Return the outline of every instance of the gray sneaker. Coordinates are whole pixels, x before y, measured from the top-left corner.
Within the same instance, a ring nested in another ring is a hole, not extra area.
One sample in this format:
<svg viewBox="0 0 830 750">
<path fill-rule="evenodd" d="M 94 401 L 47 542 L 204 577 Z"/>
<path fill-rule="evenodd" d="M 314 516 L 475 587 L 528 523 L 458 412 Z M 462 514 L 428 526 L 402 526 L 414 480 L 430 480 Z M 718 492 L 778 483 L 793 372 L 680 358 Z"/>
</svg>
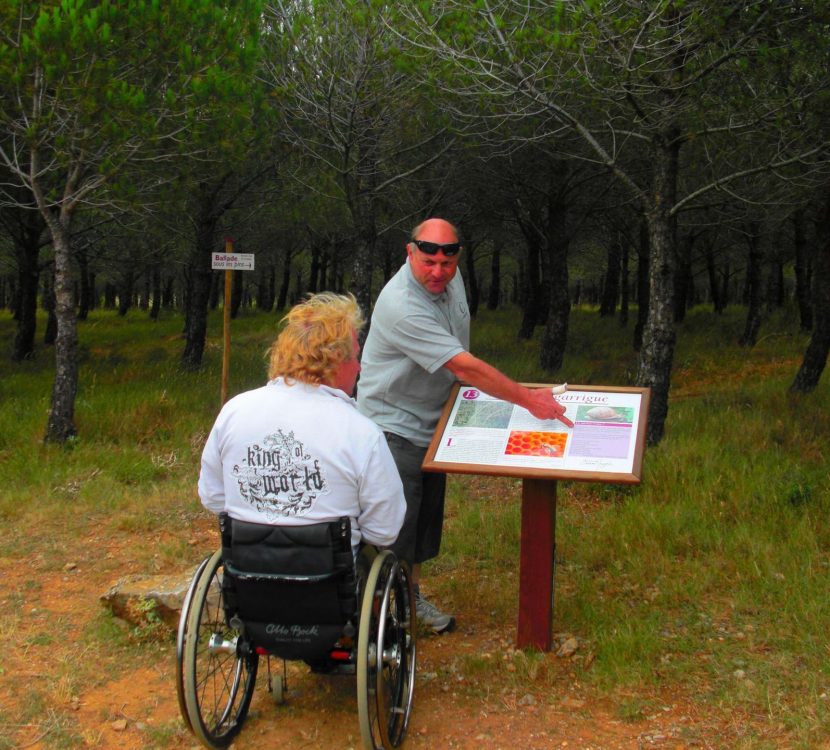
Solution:
<svg viewBox="0 0 830 750">
<path fill-rule="evenodd" d="M 448 615 L 443 613 L 429 601 L 425 599 L 416 590 L 416 614 L 419 622 L 431 628 L 435 633 L 440 634 L 446 632 L 450 632 L 455 629 L 456 621 L 454 616 Z"/>
</svg>

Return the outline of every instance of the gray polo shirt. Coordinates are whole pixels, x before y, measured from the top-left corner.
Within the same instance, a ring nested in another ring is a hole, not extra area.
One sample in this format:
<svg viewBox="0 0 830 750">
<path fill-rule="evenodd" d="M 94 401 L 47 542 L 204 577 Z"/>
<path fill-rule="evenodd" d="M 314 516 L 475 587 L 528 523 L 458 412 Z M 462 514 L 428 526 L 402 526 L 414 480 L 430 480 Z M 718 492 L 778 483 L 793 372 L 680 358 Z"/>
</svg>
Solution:
<svg viewBox="0 0 830 750">
<path fill-rule="evenodd" d="M 401 436 L 420 446 L 428 445 L 455 378 L 443 365 L 457 354 L 469 350 L 469 332 L 470 316 L 463 282 L 460 273 L 456 274 L 443 293 L 436 295 L 427 291 L 414 277 L 408 260 L 381 291 L 372 314 L 370 330 L 363 348 L 357 398 L 358 409 L 384 430 Z"/>
</svg>

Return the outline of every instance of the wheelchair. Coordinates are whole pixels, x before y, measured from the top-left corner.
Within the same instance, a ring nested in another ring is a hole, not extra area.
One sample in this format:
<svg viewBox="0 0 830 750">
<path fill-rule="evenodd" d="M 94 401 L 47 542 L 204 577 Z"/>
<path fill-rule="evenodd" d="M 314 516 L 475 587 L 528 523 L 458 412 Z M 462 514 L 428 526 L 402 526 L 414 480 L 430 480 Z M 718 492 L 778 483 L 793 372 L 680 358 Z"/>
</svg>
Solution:
<svg viewBox="0 0 830 750">
<path fill-rule="evenodd" d="M 403 745 L 413 705 L 416 658 L 416 625 L 414 592 L 409 568 L 390 551 L 364 547 L 356 562 L 352 553 L 350 518 L 304 526 L 271 526 L 238 521 L 222 513 L 219 518 L 222 547 L 200 563 L 184 599 L 177 633 L 176 654 L 178 702 L 184 722 L 205 747 L 227 748 L 242 728 L 254 692 L 260 657 L 272 658 L 282 659 L 283 669 L 270 677 L 268 688 L 280 704 L 287 691 L 285 661 L 304 661 L 316 672 L 355 673 L 360 732 L 366 750 L 390 749 Z"/>
</svg>

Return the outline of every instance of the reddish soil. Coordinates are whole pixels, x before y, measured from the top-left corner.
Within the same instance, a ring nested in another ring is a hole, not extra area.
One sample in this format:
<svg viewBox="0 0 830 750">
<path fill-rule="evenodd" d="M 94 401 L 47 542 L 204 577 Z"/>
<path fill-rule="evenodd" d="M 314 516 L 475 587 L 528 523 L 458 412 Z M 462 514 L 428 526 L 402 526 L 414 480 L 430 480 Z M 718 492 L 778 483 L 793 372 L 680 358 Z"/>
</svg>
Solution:
<svg viewBox="0 0 830 750">
<path fill-rule="evenodd" d="M 176 696 L 173 639 L 139 641 L 139 647 L 115 644 L 110 652 L 90 645 L 89 629 L 106 623 L 99 598 L 119 577 L 129 573 L 168 572 L 147 569 L 148 555 L 134 552 L 146 540 L 123 534 L 119 537 L 90 535 L 70 547 L 64 545 L 20 559 L 0 558 L 0 634 L 4 643 L 0 666 L 0 750 L 76 747 L 143 749 L 148 748 L 196 748 L 198 744 L 181 723 Z M 510 677 L 510 656 L 515 632 L 513 622 L 494 630 L 485 612 L 459 612 L 459 628 L 451 634 L 419 638 L 415 707 L 406 744 L 407 748 L 505 748 L 589 750 L 620 750 L 761 747 L 741 744 L 750 718 L 720 715 L 671 689 L 661 693 L 630 694 L 611 702 L 577 679 L 572 660 L 547 653 L 541 666 L 545 677 L 525 684 Z M 353 677 L 320 677 L 291 664 L 289 671 L 289 702 L 281 707 L 273 704 L 262 677 L 258 682 L 251 713 L 234 748 L 361 748 Z M 191 541 L 194 561 L 215 547 L 215 537 L 207 523 Z M 454 668 L 460 658 L 477 654 L 485 667 L 472 676 Z M 766 728 L 763 747 L 788 747 L 783 737 L 771 736 Z M 643 706 L 643 711 L 622 711 L 621 704 Z"/>
</svg>

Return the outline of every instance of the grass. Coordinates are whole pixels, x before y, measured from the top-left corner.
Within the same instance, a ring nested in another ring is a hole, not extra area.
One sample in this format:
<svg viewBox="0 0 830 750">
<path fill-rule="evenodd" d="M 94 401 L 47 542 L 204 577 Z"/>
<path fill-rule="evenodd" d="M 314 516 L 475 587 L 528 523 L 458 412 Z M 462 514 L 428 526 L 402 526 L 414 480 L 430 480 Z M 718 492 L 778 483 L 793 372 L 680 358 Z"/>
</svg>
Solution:
<svg viewBox="0 0 830 750">
<path fill-rule="evenodd" d="M 826 378 L 812 395 L 795 397 L 786 393 L 808 341 L 788 310 L 771 317 L 751 351 L 736 346 L 744 314 L 737 307 L 718 317 L 696 308 L 679 327 L 669 414 L 664 441 L 646 452 L 641 486 L 560 482 L 558 496 L 555 632 L 575 635 L 581 646 L 568 667 L 580 681 L 616 703 L 620 720 L 636 721 L 651 711 L 652 694 L 660 688 L 787 732 L 789 747 L 809 749 L 830 733 L 830 666 L 827 636 L 830 626 L 830 481 L 824 454 L 830 439 L 830 390 Z M 221 316 L 211 316 L 204 368 L 195 374 L 179 369 L 181 319 L 172 315 L 154 324 L 137 311 L 123 318 L 98 310 L 79 328 L 82 359 L 76 413 L 79 437 L 66 447 L 42 444 L 52 382 L 51 352 L 42 348 L 35 360 L 18 365 L 0 360 L 0 521 L 17 532 L 0 538 L 0 564 L 25 556 L 17 540 L 26 535 L 25 555 L 44 571 L 61 572 L 77 538 L 119 536 L 136 539 L 133 565 L 148 572 L 170 572 L 193 564 L 189 537 L 203 513 L 195 493 L 200 451 L 218 408 L 221 362 Z M 442 555 L 426 567 L 427 580 L 457 612 L 481 611 L 495 624 L 514 623 L 516 613 L 520 480 L 453 475 L 450 480 Z M 517 311 L 482 312 L 473 326 L 473 351 L 522 381 L 631 385 L 638 358 L 631 348 L 631 330 L 584 308 L 572 313 L 568 351 L 562 373 L 546 374 L 538 367 L 538 341 L 516 342 Z M 550 655 L 511 651 L 457 656 L 446 668 L 465 678 L 470 690 L 480 680 L 552 700 L 560 686 Z M 261 384 L 265 376 L 265 350 L 276 329 L 277 315 L 245 315 L 232 323 L 230 394 Z M 103 615 L 88 626 L 85 641 L 137 661 L 156 641 L 125 633 Z M 34 649 L 50 645 L 26 623 L 22 592 L 9 592 L 0 621 L 0 633 Z M 48 714 L 55 747 L 76 739 L 67 720 Z M 745 734 L 737 748 L 756 750 L 774 746 L 761 731 Z M 102 678 L 85 666 L 74 671 L 71 688 Z M 11 342 L 15 324 L 0 315 L 0 340 Z M 169 731 L 163 727 L 151 741 L 161 748 Z M 45 711 L 45 696 L 32 703 Z"/>
<path fill-rule="evenodd" d="M 682 692 L 730 709 L 767 717 L 771 725 L 786 725 L 798 747 L 811 747 L 830 730 L 830 666 L 826 634 L 830 620 L 830 522 L 830 484 L 822 449 L 830 437 L 830 390 L 825 382 L 810 396 L 794 397 L 786 393 L 807 342 L 792 317 L 782 313 L 770 321 L 757 346 L 750 351 L 736 346 L 742 312 L 736 308 L 720 318 L 696 309 L 679 328 L 670 412 L 664 441 L 646 453 L 644 482 L 637 487 L 560 482 L 557 527 L 557 568 L 554 629 L 579 634 L 591 659 L 573 661 L 580 678 L 613 696 L 675 683 Z M 510 480 L 452 479 L 445 551 L 432 570 L 454 573 L 443 589 L 464 609 L 480 601 L 495 621 L 515 615 L 514 581 L 508 575 L 516 569 L 520 490 Z M 524 381 L 628 384 L 637 361 L 628 344 L 630 333 L 586 310 L 572 318 L 568 355 L 561 375 L 547 377 L 537 369 L 530 344 L 511 341 L 511 329 L 497 313 L 475 332 L 487 342 L 486 357 Z M 638 701 L 621 698 L 622 714 L 637 715 Z M 765 739 L 748 740 L 747 748 L 765 748 Z"/>
</svg>

